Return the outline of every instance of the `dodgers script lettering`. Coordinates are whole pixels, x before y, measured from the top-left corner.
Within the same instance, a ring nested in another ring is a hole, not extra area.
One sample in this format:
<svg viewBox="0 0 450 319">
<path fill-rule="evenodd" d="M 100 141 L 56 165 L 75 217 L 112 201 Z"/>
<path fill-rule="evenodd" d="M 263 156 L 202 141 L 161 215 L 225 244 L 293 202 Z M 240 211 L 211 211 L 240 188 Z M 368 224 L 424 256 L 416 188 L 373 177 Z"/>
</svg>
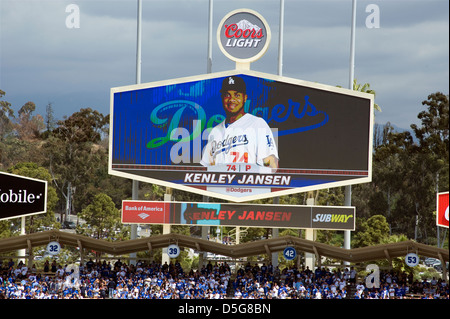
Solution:
<svg viewBox="0 0 450 319">
<path fill-rule="evenodd" d="M 151 123 L 164 131 L 166 135 L 152 139 L 146 144 L 147 148 L 153 149 L 161 146 L 170 141 L 181 142 L 186 142 L 193 141 L 198 138 L 204 141 L 208 139 L 208 130 L 225 119 L 222 114 L 214 114 L 210 118 L 206 119 L 206 113 L 201 105 L 185 100 L 173 100 L 159 105 L 152 111 L 150 119 Z M 265 119 L 268 124 L 273 122 L 280 123 L 285 121 L 292 115 L 299 119 L 307 117 L 318 117 L 322 115 L 315 124 L 304 126 L 300 126 L 296 128 L 283 131 L 284 130 L 278 130 L 278 136 L 287 135 L 315 129 L 322 126 L 328 122 L 328 115 L 324 112 L 318 110 L 309 100 L 309 96 L 304 96 L 304 104 L 288 99 L 288 105 L 278 104 L 272 108 L 259 106 L 253 109 L 250 113 Z M 193 132 L 184 130 L 181 120 L 189 117 L 193 122 Z M 242 141 L 245 142 L 245 136 L 241 136 Z M 224 139 L 224 143 L 230 142 Z M 215 146 L 219 149 L 219 144 Z M 200 148 L 197 152 L 201 153 Z"/>
</svg>

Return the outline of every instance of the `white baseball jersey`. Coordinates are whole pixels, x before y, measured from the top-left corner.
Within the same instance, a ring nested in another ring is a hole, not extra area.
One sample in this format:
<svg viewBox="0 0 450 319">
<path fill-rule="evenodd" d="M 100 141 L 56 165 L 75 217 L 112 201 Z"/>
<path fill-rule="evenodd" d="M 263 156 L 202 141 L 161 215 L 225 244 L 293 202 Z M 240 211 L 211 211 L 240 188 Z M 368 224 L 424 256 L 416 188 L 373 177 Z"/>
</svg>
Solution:
<svg viewBox="0 0 450 319">
<path fill-rule="evenodd" d="M 226 127 L 224 121 L 213 128 L 208 137 L 208 143 L 205 147 L 200 163 L 205 166 L 209 166 L 218 164 L 237 163 L 246 163 L 257 164 L 263 167 L 263 159 L 271 155 L 278 157 L 278 153 L 272 131 L 264 119 L 247 113 L 236 121 Z"/>
</svg>

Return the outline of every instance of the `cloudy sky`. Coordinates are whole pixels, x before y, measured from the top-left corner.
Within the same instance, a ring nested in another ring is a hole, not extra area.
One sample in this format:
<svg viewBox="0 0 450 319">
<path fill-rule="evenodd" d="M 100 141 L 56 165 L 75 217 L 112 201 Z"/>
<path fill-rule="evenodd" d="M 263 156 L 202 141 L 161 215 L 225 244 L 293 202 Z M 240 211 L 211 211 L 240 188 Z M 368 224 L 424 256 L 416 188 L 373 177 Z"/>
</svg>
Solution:
<svg viewBox="0 0 450 319">
<path fill-rule="evenodd" d="M 28 100 L 37 103 L 37 113 L 45 116 L 45 106 L 51 102 L 58 120 L 88 106 L 105 114 L 109 113 L 109 88 L 136 83 L 136 24 L 137 0 L 0 0 L 0 89 L 7 93 L 3 98 L 11 103 L 16 113 Z M 368 83 L 376 93 L 375 101 L 383 110 L 376 113 L 376 123 L 389 122 L 406 129 L 413 123 L 420 123 L 416 115 L 425 108 L 422 103 L 430 94 L 438 91 L 449 94 L 449 0 L 357 0 L 355 77 L 359 83 Z M 349 71 L 352 0 L 285 0 L 283 63 L 282 74 L 287 77 L 336 86 L 348 87 Z M 208 14 L 209 0 L 143 0 L 142 53 L 142 83 L 203 74 L 207 72 Z M 223 55 L 218 46 L 215 36 L 218 24 L 228 12 L 242 7 L 258 11 L 268 22 L 272 32 L 272 41 L 268 51 L 261 59 L 251 65 L 252 70 L 273 74 L 278 73 L 278 44 L 280 13 L 280 0 L 257 0 L 247 1 L 213 0 L 213 28 L 212 73 L 235 69 L 235 64 Z M 79 6 L 80 28 L 72 28 L 67 22 L 72 4 Z M 372 6 L 378 8 L 379 26 L 370 28 L 367 19 L 374 24 Z"/>
</svg>

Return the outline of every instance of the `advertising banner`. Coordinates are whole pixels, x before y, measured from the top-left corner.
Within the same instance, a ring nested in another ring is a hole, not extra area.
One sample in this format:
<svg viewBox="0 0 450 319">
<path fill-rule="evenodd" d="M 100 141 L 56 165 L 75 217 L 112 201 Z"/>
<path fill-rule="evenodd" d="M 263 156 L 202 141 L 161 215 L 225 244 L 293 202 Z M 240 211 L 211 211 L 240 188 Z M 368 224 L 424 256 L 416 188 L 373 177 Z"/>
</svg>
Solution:
<svg viewBox="0 0 450 319">
<path fill-rule="evenodd" d="M 45 181 L 2 172 L 0 172 L 0 220 L 14 218 L 41 213 L 45 213 L 47 209 L 47 182 Z"/>
<path fill-rule="evenodd" d="M 437 226 L 445 227 L 448 228 L 449 226 L 449 192 L 443 192 L 437 194 L 437 217 L 436 222 Z"/>
<path fill-rule="evenodd" d="M 236 71 L 231 71 L 186 78 L 130 86 L 111 89 L 111 109 L 109 173 L 115 175 L 237 202 L 278 196 L 319 189 L 362 183 L 371 181 L 373 106 L 373 95 L 344 89 L 250 71 Z"/>
<path fill-rule="evenodd" d="M 311 206 L 246 204 L 175 202 L 161 202 L 128 200 L 122 202 L 122 224 L 160 224 L 183 225 L 222 226 L 235 226 L 277 228 L 300 228 L 305 229 L 309 228 L 320 229 L 347 230 L 355 230 L 355 207 Z"/>
<path fill-rule="evenodd" d="M 221 21 L 217 30 L 217 39 L 219 47 L 223 54 L 233 61 L 240 62 L 254 62 L 264 55 L 267 50 L 270 43 L 271 36 L 270 27 L 264 18 L 258 13 L 249 9 L 237 9 L 226 15 Z"/>
</svg>

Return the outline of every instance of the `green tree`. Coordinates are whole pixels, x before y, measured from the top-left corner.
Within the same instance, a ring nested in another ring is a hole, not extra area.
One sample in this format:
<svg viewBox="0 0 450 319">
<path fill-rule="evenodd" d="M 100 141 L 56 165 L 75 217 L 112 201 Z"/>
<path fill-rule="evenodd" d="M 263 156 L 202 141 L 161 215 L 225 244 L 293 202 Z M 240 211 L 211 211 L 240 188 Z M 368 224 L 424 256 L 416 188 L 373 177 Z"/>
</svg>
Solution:
<svg viewBox="0 0 450 319">
<path fill-rule="evenodd" d="M 34 102 L 28 102 L 22 106 L 18 112 L 19 117 L 18 118 L 18 122 L 15 126 L 15 129 L 20 139 L 28 141 L 34 141 L 40 136 L 41 132 L 45 127 L 43 119 L 41 115 L 32 116 L 32 114 L 35 110 L 36 106 Z"/>
<path fill-rule="evenodd" d="M 88 236 L 99 239 L 106 239 L 110 241 L 114 240 L 121 234 L 123 234 L 119 208 L 118 210 L 110 197 L 103 193 L 99 193 L 94 198 L 91 204 L 90 204 L 79 213 L 79 217 L 86 222 L 84 225 L 77 227 L 77 231 L 82 234 Z"/>
<path fill-rule="evenodd" d="M 369 207 L 372 214 L 384 214 L 390 224 L 392 220 L 392 210 L 399 192 L 402 186 L 402 177 L 404 174 L 402 156 L 404 152 L 404 145 L 403 141 L 409 137 L 395 133 L 390 123 L 386 123 L 384 130 L 383 143 L 377 147 L 373 156 L 373 179 L 371 193 L 369 196 Z M 402 141 L 400 144 L 396 141 Z"/>
<path fill-rule="evenodd" d="M 436 190 L 448 190 L 449 154 L 449 97 L 440 92 L 428 95 L 428 100 L 421 103 L 428 106 L 427 110 L 421 112 L 417 115 L 422 124 L 420 127 L 416 124 L 410 125 L 419 141 L 419 147 L 418 152 L 428 154 L 429 158 L 429 162 L 428 166 L 435 179 L 436 186 Z"/>
<path fill-rule="evenodd" d="M 369 83 L 359 84 L 357 83 L 357 79 L 354 79 L 353 82 L 353 90 L 356 91 L 363 92 L 371 94 L 375 95 L 374 96 L 374 98 L 376 94 L 375 90 L 371 89 Z M 376 103 L 374 103 L 374 110 L 377 111 L 381 112 L 381 107 Z"/>
<path fill-rule="evenodd" d="M 386 241 L 389 237 L 389 226 L 387 222 L 385 217 L 381 215 L 374 215 L 366 220 L 362 220 L 358 226 L 358 231 L 352 239 L 352 247 L 354 248 L 370 246 L 380 244 Z"/>
<path fill-rule="evenodd" d="M 58 122 L 59 126 L 55 129 L 46 141 L 44 148 L 47 155 L 46 165 L 47 165 L 54 178 L 55 184 L 60 193 L 65 200 L 65 208 L 66 214 L 70 214 L 74 208 L 80 211 L 85 207 L 84 203 L 89 203 L 92 196 L 92 185 L 99 186 L 99 180 L 105 177 L 107 164 L 107 151 L 103 148 L 99 146 L 102 136 L 105 132 L 109 121 L 109 116 L 104 116 L 100 113 L 89 108 L 87 108 L 73 114 L 69 118 Z"/>
<path fill-rule="evenodd" d="M 40 147 L 42 145 L 39 141 L 40 137 L 40 133 L 43 127 L 43 121 L 40 115 L 31 116 L 37 106 L 32 102 L 27 102 L 20 108 L 18 118 L 16 118 L 9 102 L 5 101 L 0 101 L 0 167 L 7 168 L 19 162 L 32 162 L 41 163 L 43 158 L 43 153 Z M 0 97 L 5 95 L 4 91 L 0 91 Z"/>
<path fill-rule="evenodd" d="M 357 91 L 372 94 L 375 96 L 376 94 L 375 90 L 371 89 L 369 83 L 359 84 L 357 83 L 357 79 L 354 79 L 353 81 L 353 85 L 352 89 L 355 91 Z M 381 112 L 382 111 L 380 106 L 378 104 L 374 103 L 374 110 L 377 111 Z M 343 87 L 341 86 L 336 86 L 339 87 Z"/>
<path fill-rule="evenodd" d="M 418 114 L 418 118 L 422 121 L 422 126 L 420 127 L 415 124 L 410 125 L 419 141 L 420 146 L 443 160 L 448 162 L 449 156 L 449 97 L 440 92 L 437 92 L 428 96 L 428 100 L 422 102 L 423 105 L 427 105 L 428 109 L 423 111 Z"/>
<path fill-rule="evenodd" d="M 46 115 L 45 122 L 46 130 L 50 135 L 56 126 L 56 121 L 54 116 L 54 112 L 52 103 L 48 103 L 46 107 Z"/>
<path fill-rule="evenodd" d="M 11 131 L 13 126 L 14 112 L 12 108 L 11 107 L 11 103 L 2 100 L 1 102 L 0 100 L 0 141 L 4 140 L 5 135 Z M 0 90 L 0 98 L 1 98 L 6 94 L 4 91 Z"/>
<path fill-rule="evenodd" d="M 422 102 L 423 105 L 428 105 L 427 109 L 419 113 L 418 117 L 421 121 L 421 126 L 413 124 L 411 126 L 419 143 L 414 143 L 411 139 L 405 140 L 404 168 L 405 172 L 403 179 L 402 195 L 404 196 L 403 207 L 398 207 L 398 209 L 403 209 L 402 213 L 407 216 L 413 223 L 414 234 L 408 233 L 416 240 L 420 240 L 430 244 L 429 239 L 434 236 L 436 228 L 435 223 L 435 219 L 432 213 L 435 209 L 435 202 L 436 194 L 439 189 L 444 190 L 448 190 L 449 155 L 449 114 L 448 96 L 439 92 L 428 95 L 428 100 Z"/>
<path fill-rule="evenodd" d="M 99 143 L 103 134 L 107 132 L 107 128 L 109 123 L 109 115 L 105 116 L 99 112 L 90 108 L 86 108 L 76 112 L 64 120 L 58 122 L 58 127 L 53 132 L 56 137 L 65 142 L 79 144 L 90 142 L 91 143 Z"/>
<path fill-rule="evenodd" d="M 365 185 L 359 185 L 355 186 L 353 195 L 358 217 L 367 217 L 380 214 L 386 217 L 392 233 L 404 234 L 411 238 L 427 242 L 434 236 L 436 227 L 432 213 L 435 209 L 435 194 L 437 189 L 448 191 L 448 97 L 440 92 L 428 95 L 428 100 L 423 102 L 429 108 L 419 113 L 418 118 L 422 120 L 422 125 L 411 125 L 415 137 L 408 131 L 396 132 L 389 123 L 377 130 L 372 165 L 373 173 L 372 182 Z"/>
<path fill-rule="evenodd" d="M 11 103 L 8 102 L 1 99 L 0 104 L 0 165 L 7 167 L 6 161 L 7 161 L 9 156 L 7 154 L 6 146 L 5 140 L 11 132 L 13 128 L 14 111 L 11 107 Z M 0 99 L 5 95 L 4 91 L 0 90 Z"/>
</svg>

